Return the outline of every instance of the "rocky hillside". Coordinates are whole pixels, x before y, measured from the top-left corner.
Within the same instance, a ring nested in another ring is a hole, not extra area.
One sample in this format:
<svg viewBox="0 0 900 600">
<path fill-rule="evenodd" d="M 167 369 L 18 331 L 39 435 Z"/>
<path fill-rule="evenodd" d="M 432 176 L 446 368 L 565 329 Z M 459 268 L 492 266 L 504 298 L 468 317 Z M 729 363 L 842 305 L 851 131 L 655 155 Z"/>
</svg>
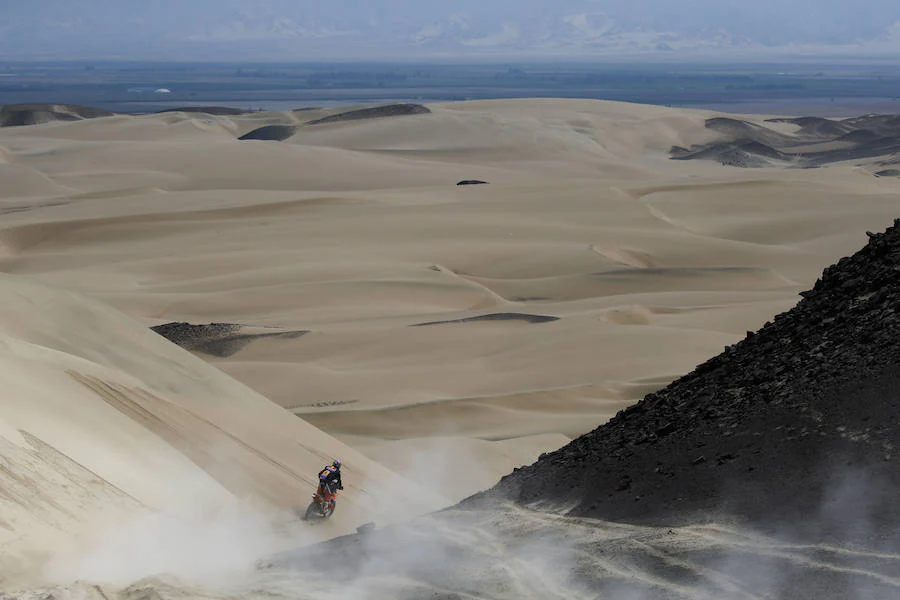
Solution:
<svg viewBox="0 0 900 600">
<path fill-rule="evenodd" d="M 645 523 L 672 524 L 732 516 L 763 529 L 858 539 L 886 536 L 900 519 L 898 451 L 900 435 L 900 219 L 883 234 L 871 234 L 864 249 L 826 269 L 811 291 L 804 292 L 798 305 L 659 392 L 651 394 L 595 430 L 505 477 L 495 488 L 466 502 L 470 506 L 488 499 L 509 498 L 520 503 L 562 507 L 576 515 Z"/>
</svg>

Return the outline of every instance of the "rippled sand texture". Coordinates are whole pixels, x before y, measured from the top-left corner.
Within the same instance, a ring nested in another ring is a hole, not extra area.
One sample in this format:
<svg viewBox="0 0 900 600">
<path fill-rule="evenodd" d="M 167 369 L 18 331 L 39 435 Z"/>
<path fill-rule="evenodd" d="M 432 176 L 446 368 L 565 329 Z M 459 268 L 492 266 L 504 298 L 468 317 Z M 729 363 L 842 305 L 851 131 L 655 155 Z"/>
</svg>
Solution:
<svg viewBox="0 0 900 600">
<path fill-rule="evenodd" d="M 99 508 L 112 505 L 128 514 L 193 500 L 195 489 L 171 487 L 175 480 L 197 482 L 215 503 L 251 497 L 285 510 L 307 499 L 315 470 L 336 454 L 346 459 L 349 485 L 338 518 L 309 539 L 332 537 L 373 518 L 390 521 L 391 509 L 421 513 L 492 485 L 500 476 L 602 423 L 617 411 L 693 367 L 796 302 L 825 266 L 863 245 L 865 229 L 879 230 L 898 214 L 900 182 L 848 161 L 817 169 L 727 167 L 712 161 L 670 160 L 670 150 L 714 143 L 724 134 L 706 126 L 713 113 L 591 101 L 511 100 L 437 105 L 395 116 L 366 112 L 361 119 L 323 119 L 335 110 L 217 116 L 190 113 L 107 117 L 0 129 L 0 270 L 13 276 L 0 280 L 5 388 L 0 415 L 1 454 L 12 465 L 5 477 L 0 540 L 20 558 L 55 535 L 80 529 Z M 229 324 L 226 337 L 193 345 L 194 357 L 146 328 L 172 322 Z M 413 506 L 391 506 L 397 488 L 412 489 Z M 791 135 L 801 126 L 784 122 L 765 125 Z M 456 186 L 473 178 L 489 184 Z"/>
</svg>

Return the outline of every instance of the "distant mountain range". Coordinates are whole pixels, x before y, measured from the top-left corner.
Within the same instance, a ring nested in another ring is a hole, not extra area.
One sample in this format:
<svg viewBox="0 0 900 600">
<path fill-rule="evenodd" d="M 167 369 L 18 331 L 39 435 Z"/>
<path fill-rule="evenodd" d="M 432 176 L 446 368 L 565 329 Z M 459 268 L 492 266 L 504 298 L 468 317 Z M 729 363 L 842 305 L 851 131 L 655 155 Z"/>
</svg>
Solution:
<svg viewBox="0 0 900 600">
<path fill-rule="evenodd" d="M 606 55 L 701 54 L 823 51 L 848 52 L 888 52 L 900 49 L 900 3 L 883 0 L 862 0 L 852 3 L 825 0 L 796 2 L 716 0 L 559 0 L 549 3 L 538 0 L 461 0 L 445 4 L 428 0 L 393 0 L 377 3 L 360 0 L 334 0 L 329 3 L 311 0 L 158 0 L 152 4 L 118 0 L 46 0 L 40 3 L 23 3 L 3 8 L 7 18 L 0 25 L 0 51 L 6 58 L 95 58 L 99 57 L 140 58 L 358 58 L 505 55 Z"/>
</svg>

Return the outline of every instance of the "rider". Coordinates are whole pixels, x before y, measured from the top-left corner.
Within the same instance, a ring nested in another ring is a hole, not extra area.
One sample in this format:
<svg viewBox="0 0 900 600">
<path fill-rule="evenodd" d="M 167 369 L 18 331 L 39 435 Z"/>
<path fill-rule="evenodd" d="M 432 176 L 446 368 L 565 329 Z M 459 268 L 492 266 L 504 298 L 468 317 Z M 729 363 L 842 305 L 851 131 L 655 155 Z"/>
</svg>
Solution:
<svg viewBox="0 0 900 600">
<path fill-rule="evenodd" d="M 321 494 L 326 501 L 332 500 L 335 490 L 335 485 L 339 490 L 343 490 L 341 475 L 341 467 L 342 463 L 339 459 L 335 459 L 331 465 L 327 465 L 323 470 L 319 472 L 319 486 L 317 493 Z"/>
</svg>

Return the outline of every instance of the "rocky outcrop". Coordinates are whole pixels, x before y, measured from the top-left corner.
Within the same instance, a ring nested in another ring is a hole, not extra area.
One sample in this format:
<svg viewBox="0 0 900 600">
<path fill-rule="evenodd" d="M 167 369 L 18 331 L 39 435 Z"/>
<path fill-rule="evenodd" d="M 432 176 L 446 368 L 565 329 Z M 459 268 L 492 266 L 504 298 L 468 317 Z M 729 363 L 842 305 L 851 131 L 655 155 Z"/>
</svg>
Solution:
<svg viewBox="0 0 900 600">
<path fill-rule="evenodd" d="M 900 484 L 900 264 L 900 219 L 883 234 L 869 234 L 869 243 L 859 252 L 832 265 L 794 307 L 659 392 L 651 394 L 595 430 L 505 477 L 493 490 L 465 501 L 472 505 L 494 498 L 570 507 L 572 514 L 655 524 L 686 523 L 723 514 L 765 529 L 814 527 L 818 535 L 845 537 L 875 535 L 900 523 L 900 504 L 895 500 Z"/>
</svg>

